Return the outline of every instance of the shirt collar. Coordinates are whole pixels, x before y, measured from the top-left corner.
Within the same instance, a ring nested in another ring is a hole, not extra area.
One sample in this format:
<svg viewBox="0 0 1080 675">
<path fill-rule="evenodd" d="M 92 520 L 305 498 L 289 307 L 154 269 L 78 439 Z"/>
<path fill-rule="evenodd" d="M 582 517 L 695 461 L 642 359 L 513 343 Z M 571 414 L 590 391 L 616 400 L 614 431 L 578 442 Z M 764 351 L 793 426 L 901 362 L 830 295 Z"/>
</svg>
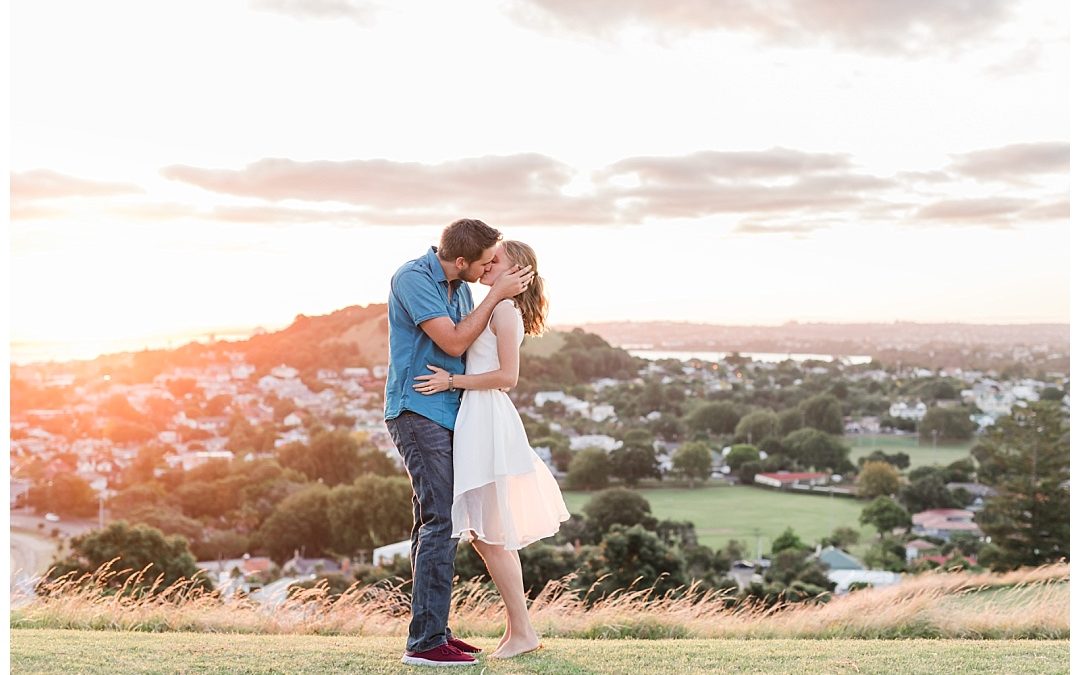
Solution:
<svg viewBox="0 0 1080 675">
<path fill-rule="evenodd" d="M 447 282 L 448 280 L 437 255 L 437 249 L 435 246 L 431 246 L 427 252 L 426 257 L 426 261 L 430 268 L 435 281 L 443 283 Z"/>
<path fill-rule="evenodd" d="M 462 284 L 460 279 L 449 281 L 437 255 L 437 247 L 431 246 L 427 252 L 426 256 L 426 260 L 431 270 L 434 280 L 439 283 L 446 283 L 456 291 Z"/>
</svg>

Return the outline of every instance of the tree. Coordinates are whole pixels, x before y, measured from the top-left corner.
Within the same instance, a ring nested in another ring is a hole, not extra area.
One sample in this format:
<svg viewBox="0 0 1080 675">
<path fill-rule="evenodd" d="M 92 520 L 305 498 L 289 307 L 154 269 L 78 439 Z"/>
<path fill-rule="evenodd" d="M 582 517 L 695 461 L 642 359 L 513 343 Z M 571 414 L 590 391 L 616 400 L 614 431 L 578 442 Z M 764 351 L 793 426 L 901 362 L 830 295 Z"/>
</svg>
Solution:
<svg viewBox="0 0 1080 675">
<path fill-rule="evenodd" d="M 123 483 L 130 485 L 154 480 L 158 471 L 167 468 L 164 457 L 175 450 L 171 446 L 155 442 L 140 447 L 133 461 L 125 471 L 123 477 Z"/>
<path fill-rule="evenodd" d="M 98 496 L 86 481 L 75 473 L 58 473 L 51 478 L 34 485 L 30 492 L 30 502 L 38 512 L 52 512 L 62 515 L 84 517 L 96 514 L 98 507 Z"/>
<path fill-rule="evenodd" d="M 677 449 L 672 459 L 673 471 L 687 479 L 692 488 L 696 480 L 706 481 L 711 476 L 712 458 L 711 449 L 702 441 L 693 441 L 684 444 Z"/>
<path fill-rule="evenodd" d="M 841 435 L 843 431 L 843 418 L 841 406 L 836 397 L 829 394 L 822 394 L 804 401 L 800 406 L 803 416 L 805 426 L 819 430 L 829 434 Z"/>
<path fill-rule="evenodd" d="M 331 486 L 352 482 L 360 472 L 361 464 L 358 441 L 345 429 L 339 428 L 331 430 L 320 429 L 313 434 L 310 441 L 310 446 L 300 442 L 289 443 L 278 450 L 278 459 L 283 467 L 295 469 L 303 473 L 313 480 L 321 479 L 324 484 Z"/>
<path fill-rule="evenodd" d="M 899 527 L 911 527 L 911 518 L 909 513 L 892 499 L 886 496 L 879 496 L 863 509 L 859 519 L 859 523 L 872 525 L 878 532 L 880 538 L 884 533 Z"/>
<path fill-rule="evenodd" d="M 721 402 L 706 402 L 695 409 L 686 417 L 686 426 L 693 431 L 704 432 L 711 435 L 732 434 L 740 420 L 738 411 L 734 404 L 727 401 Z"/>
<path fill-rule="evenodd" d="M 880 449 L 875 449 L 869 455 L 858 458 L 858 464 L 861 469 L 863 463 L 873 461 L 886 462 L 894 466 L 901 471 L 907 469 L 910 465 L 910 456 L 904 452 L 898 452 L 894 454 L 889 454 Z"/>
<path fill-rule="evenodd" d="M 768 410 L 758 410 L 749 413 L 740 419 L 734 433 L 737 441 L 753 444 L 758 444 L 768 438 L 779 436 L 779 419 L 775 412 Z"/>
<path fill-rule="evenodd" d="M 660 470 L 653 444 L 655 439 L 647 429 L 634 429 L 625 434 L 622 446 L 611 453 L 610 458 L 612 473 L 631 487 L 636 486 L 639 481 L 646 478 L 661 478 Z"/>
<path fill-rule="evenodd" d="M 765 471 L 763 464 L 759 461 L 743 462 L 738 471 L 738 475 L 739 481 L 743 484 L 750 485 L 754 484 L 754 480 L 756 475 Z"/>
<path fill-rule="evenodd" d="M 570 463 L 569 470 L 566 477 L 567 487 L 572 490 L 587 490 L 602 489 L 607 487 L 611 470 L 610 461 L 606 452 L 599 448 L 585 448 L 576 453 Z"/>
<path fill-rule="evenodd" d="M 921 475 L 900 489 L 898 496 L 900 501 L 910 513 L 915 514 L 926 510 L 940 508 L 960 508 L 965 504 L 958 504 L 955 496 L 947 487 L 941 472 L 937 471 Z"/>
<path fill-rule="evenodd" d="M 782 442 L 785 449 L 785 454 L 797 460 L 802 466 L 815 468 L 820 471 L 846 472 L 853 468 L 848 456 L 851 449 L 838 439 L 818 429 L 804 428 L 787 435 Z"/>
<path fill-rule="evenodd" d="M 846 550 L 858 543 L 860 536 L 859 532 L 853 528 L 845 526 L 841 526 L 834 529 L 832 533 L 824 540 L 825 544 L 834 546 L 838 548 Z"/>
<path fill-rule="evenodd" d="M 72 538 L 70 542 L 71 555 L 55 562 L 55 568 L 49 578 L 55 579 L 69 572 L 75 572 L 77 576 L 93 572 L 114 558 L 121 558 L 111 569 L 121 572 L 102 581 L 111 588 L 118 588 L 145 567 L 149 567 L 141 580 L 131 580 L 129 585 L 141 591 L 147 591 L 161 574 L 162 579 L 156 590 L 160 591 L 182 578 L 196 579 L 195 585 L 206 590 L 212 590 L 212 584 L 201 574 L 197 577 L 198 568 L 185 540 L 175 535 L 167 537 L 159 530 L 143 525 L 130 525 L 124 521 L 115 521 L 104 529 L 92 530 Z"/>
<path fill-rule="evenodd" d="M 870 544 L 864 556 L 864 562 L 871 568 L 903 573 L 907 564 L 905 547 L 897 538 L 889 536 L 881 536 L 878 540 Z"/>
<path fill-rule="evenodd" d="M 561 435 L 551 435 L 540 437 L 532 442 L 532 446 L 537 448 L 546 447 L 550 450 L 552 462 L 557 469 L 562 472 L 567 472 L 573 457 L 573 453 L 570 449 L 568 439 Z"/>
<path fill-rule="evenodd" d="M 259 530 L 255 540 L 276 563 L 282 564 L 299 549 L 308 557 L 321 555 L 330 548 L 331 538 L 327 516 L 329 488 L 322 484 L 313 484 L 304 490 L 286 497 L 270 515 Z"/>
<path fill-rule="evenodd" d="M 758 449 L 751 445 L 745 444 L 737 444 L 732 447 L 727 456 L 727 463 L 731 470 L 737 472 L 740 467 L 747 462 L 760 461 L 760 455 Z"/>
<path fill-rule="evenodd" d="M 777 537 L 773 540 L 771 548 L 773 554 L 792 549 L 799 551 L 805 551 L 810 548 L 794 533 L 793 529 L 789 526 Z"/>
<path fill-rule="evenodd" d="M 632 587 L 639 588 L 655 587 L 651 595 L 659 596 L 686 584 L 684 563 L 677 553 L 663 544 L 657 536 L 640 525 L 629 527 L 615 524 L 603 538 L 599 547 L 587 560 L 588 569 L 581 580 L 592 585 L 595 581 L 595 591 L 603 596 Z"/>
<path fill-rule="evenodd" d="M 802 410 L 795 408 L 790 408 L 780 413 L 778 417 L 779 427 L 779 435 L 784 436 L 805 426 Z"/>
<path fill-rule="evenodd" d="M 944 407 L 934 406 L 929 408 L 919 425 L 920 440 L 925 442 L 934 439 L 938 441 L 944 440 L 963 441 L 970 439 L 976 426 L 970 419 L 967 409 L 960 407 Z"/>
<path fill-rule="evenodd" d="M 1036 565 L 1069 557 L 1069 420 L 1058 402 L 1037 402 L 1025 408 L 1013 407 L 1011 414 L 998 419 L 984 444 L 986 453 L 980 460 L 979 474 L 989 477 L 998 494 L 988 500 L 984 509 L 975 517 L 982 530 L 1000 550 L 1005 563 L 1011 566 Z"/>
<path fill-rule="evenodd" d="M 604 490 L 592 497 L 585 505 L 583 509 L 591 528 L 601 536 L 616 524 L 628 526 L 641 525 L 651 530 L 657 526 L 657 520 L 651 516 L 651 507 L 647 499 L 633 491 L 618 487 Z"/>
<path fill-rule="evenodd" d="M 351 556 L 361 551 L 369 553 L 375 548 L 408 538 L 412 527 L 412 489 L 409 480 L 404 477 L 386 477 L 366 474 L 359 476 L 352 485 L 340 485 L 332 489 L 327 496 L 327 518 L 330 535 L 330 547 L 338 554 Z"/>
<path fill-rule="evenodd" d="M 900 474 L 894 466 L 886 462 L 872 461 L 864 464 L 857 478 L 858 489 L 861 496 L 872 498 L 883 495 L 890 496 L 896 494 L 900 486 Z"/>
<path fill-rule="evenodd" d="M 370 474 L 380 476 L 402 476 L 402 470 L 391 456 L 369 443 L 364 443 L 359 447 L 357 455 L 357 470 L 359 475 Z"/>
</svg>

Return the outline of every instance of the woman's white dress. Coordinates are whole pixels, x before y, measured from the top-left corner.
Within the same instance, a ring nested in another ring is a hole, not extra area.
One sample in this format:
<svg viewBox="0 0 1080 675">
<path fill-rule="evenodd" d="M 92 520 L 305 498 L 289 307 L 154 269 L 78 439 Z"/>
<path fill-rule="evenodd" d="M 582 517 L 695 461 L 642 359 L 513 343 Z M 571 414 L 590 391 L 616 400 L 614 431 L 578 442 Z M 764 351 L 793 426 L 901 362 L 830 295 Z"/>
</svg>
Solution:
<svg viewBox="0 0 1080 675">
<path fill-rule="evenodd" d="M 557 483 L 546 465 L 531 447 L 518 412 L 507 393 L 497 390 L 466 390 L 463 394 L 453 437 L 454 463 L 454 496 L 452 508 L 453 538 L 478 539 L 487 543 L 504 546 L 508 550 L 518 550 L 535 541 L 554 535 L 562 522 L 570 518 Z M 496 337 L 489 324 L 467 351 L 466 374 L 476 374 L 496 370 L 500 367 Z M 512 312 L 516 318 L 516 343 L 520 345 L 525 333 L 520 313 L 511 300 L 503 300 L 494 312 Z"/>
</svg>

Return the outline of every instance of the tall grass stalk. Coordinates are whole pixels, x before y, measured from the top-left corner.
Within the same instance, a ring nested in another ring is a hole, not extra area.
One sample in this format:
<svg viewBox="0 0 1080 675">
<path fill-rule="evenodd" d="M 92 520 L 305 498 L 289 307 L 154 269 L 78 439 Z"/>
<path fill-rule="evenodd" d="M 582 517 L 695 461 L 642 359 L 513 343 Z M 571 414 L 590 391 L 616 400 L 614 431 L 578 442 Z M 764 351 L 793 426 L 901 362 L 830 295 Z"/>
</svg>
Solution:
<svg viewBox="0 0 1080 675">
<path fill-rule="evenodd" d="M 1060 563 L 1003 573 L 931 572 L 905 577 L 898 585 L 860 590 L 823 603 L 764 606 L 747 601 L 737 602 L 720 591 L 701 589 L 698 584 L 659 596 L 648 587 L 626 589 L 588 603 L 595 590 L 572 590 L 573 575 L 549 582 L 529 607 L 534 623 L 543 636 L 579 638 L 993 638 L 1068 638 L 1068 564 Z M 128 577 L 120 593 L 109 582 L 134 570 L 114 570 L 111 562 L 80 578 L 72 574 L 39 586 L 39 595 L 12 604 L 11 627 L 69 628 L 138 631 L 175 631 L 394 636 L 406 636 L 410 612 L 409 597 L 402 589 L 404 582 L 354 585 L 338 596 L 330 593 L 325 585 L 297 590 L 277 606 L 262 605 L 247 597 L 224 598 L 196 587 L 192 580 L 182 579 L 162 589 L 158 577 L 151 586 L 155 592 L 132 592 L 146 581 L 146 568 Z M 455 583 L 450 624 L 462 635 L 498 636 L 503 630 L 503 609 L 496 591 L 475 579 Z"/>
</svg>

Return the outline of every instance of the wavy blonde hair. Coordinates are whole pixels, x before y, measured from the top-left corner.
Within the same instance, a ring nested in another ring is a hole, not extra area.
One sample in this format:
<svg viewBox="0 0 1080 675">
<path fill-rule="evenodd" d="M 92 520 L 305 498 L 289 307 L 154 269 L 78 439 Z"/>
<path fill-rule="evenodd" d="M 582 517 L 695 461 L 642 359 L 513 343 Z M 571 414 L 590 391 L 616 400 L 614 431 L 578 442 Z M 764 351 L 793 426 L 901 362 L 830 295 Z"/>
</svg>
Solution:
<svg viewBox="0 0 1080 675">
<path fill-rule="evenodd" d="M 538 271 L 535 251 L 528 245 L 520 241 L 504 240 L 502 243 L 503 249 L 511 262 L 521 266 L 531 265 L 535 276 L 525 291 L 512 299 L 515 304 L 521 312 L 526 335 L 540 335 L 545 331 L 548 308 L 548 301 L 544 292 L 544 283 Z"/>
</svg>

